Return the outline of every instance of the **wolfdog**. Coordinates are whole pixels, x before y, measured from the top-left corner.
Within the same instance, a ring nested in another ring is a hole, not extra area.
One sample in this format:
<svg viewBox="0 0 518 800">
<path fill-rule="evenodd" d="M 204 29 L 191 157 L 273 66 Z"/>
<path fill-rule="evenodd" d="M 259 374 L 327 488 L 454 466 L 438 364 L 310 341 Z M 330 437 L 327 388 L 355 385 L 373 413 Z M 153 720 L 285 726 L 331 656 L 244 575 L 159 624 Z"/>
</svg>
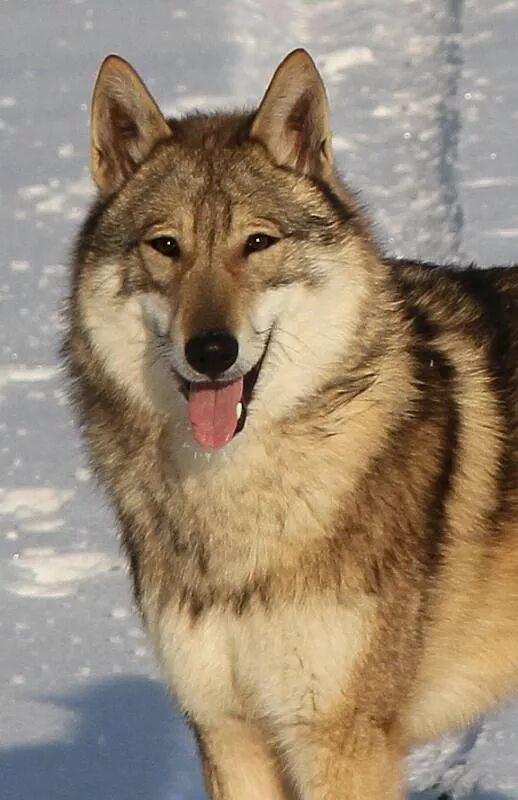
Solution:
<svg viewBox="0 0 518 800">
<path fill-rule="evenodd" d="M 279 65 L 257 110 L 249 113 L 198 113 L 167 121 L 133 69 L 117 55 L 103 61 L 93 95 L 91 161 L 98 197 L 77 238 L 64 348 L 72 397 L 98 479 L 107 490 L 119 522 L 137 603 L 166 682 L 196 733 L 209 796 L 215 800 L 319 800 L 400 798 L 404 791 L 403 758 L 413 744 L 470 721 L 518 687 L 518 268 L 461 269 L 387 258 L 373 237 L 364 210 L 334 168 L 326 93 L 318 71 L 307 52 L 297 49 Z"/>
</svg>

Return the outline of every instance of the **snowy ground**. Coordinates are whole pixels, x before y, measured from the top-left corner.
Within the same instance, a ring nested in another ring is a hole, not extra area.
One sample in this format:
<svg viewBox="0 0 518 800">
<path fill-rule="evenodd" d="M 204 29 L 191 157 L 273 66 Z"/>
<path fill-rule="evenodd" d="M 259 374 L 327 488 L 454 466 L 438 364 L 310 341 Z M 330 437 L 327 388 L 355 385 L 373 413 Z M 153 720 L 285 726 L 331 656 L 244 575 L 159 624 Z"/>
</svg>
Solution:
<svg viewBox="0 0 518 800">
<path fill-rule="evenodd" d="M 313 0 L 169 0 L 110 2 L 103 0 L 0 0 L 0 229 L 2 245 L 0 355 L 0 597 L 0 799 L 10 800 L 201 800 L 203 794 L 191 738 L 168 704 L 131 605 L 111 519 L 82 462 L 56 368 L 57 310 L 66 288 L 66 260 L 71 237 L 89 197 L 87 111 L 92 82 L 100 59 L 109 51 L 119 51 L 135 64 L 167 111 L 253 102 L 263 89 L 273 67 L 286 51 L 303 43 L 316 56 L 329 85 L 338 157 L 344 170 L 373 208 L 381 236 L 393 253 L 436 259 L 477 259 L 481 264 L 513 262 L 518 253 L 518 60 L 518 2 L 514 0 Z M 509 706 L 466 735 L 456 748 L 444 741 L 415 755 L 411 786 L 433 797 L 448 786 L 477 800 L 518 800 L 518 707 Z"/>
</svg>

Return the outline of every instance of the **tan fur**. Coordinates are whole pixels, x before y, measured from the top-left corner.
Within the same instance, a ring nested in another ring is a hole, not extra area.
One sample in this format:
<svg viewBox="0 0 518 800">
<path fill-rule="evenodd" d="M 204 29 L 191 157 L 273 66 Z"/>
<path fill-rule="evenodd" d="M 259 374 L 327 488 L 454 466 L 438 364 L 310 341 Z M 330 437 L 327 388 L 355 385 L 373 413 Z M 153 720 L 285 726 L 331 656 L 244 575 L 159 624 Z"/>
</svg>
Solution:
<svg viewBox="0 0 518 800">
<path fill-rule="evenodd" d="M 281 773 L 278 763 L 262 732 L 249 723 L 238 719 L 232 719 L 213 729 L 196 728 L 205 779 L 210 795 L 217 800 L 223 800 L 227 797 L 239 797 L 243 800 L 285 800 L 292 797 L 287 779 Z"/>
<path fill-rule="evenodd" d="M 76 403 L 93 463 L 118 516 L 139 606 L 165 679 L 195 729 L 212 800 L 318 800 L 399 798 L 404 790 L 403 759 L 412 743 L 468 722 L 518 687 L 518 270 L 458 270 L 385 259 L 373 241 L 360 208 L 333 169 L 326 96 L 318 72 L 307 54 L 297 50 L 280 65 L 256 113 L 199 115 L 167 122 L 127 62 L 111 57 L 100 71 L 93 102 L 93 173 L 101 194 L 78 239 L 65 349 Z M 239 343 L 238 356 L 223 377 L 230 382 L 254 375 L 244 427 L 220 450 L 206 450 L 193 439 L 184 395 L 200 377 L 186 358 L 185 344 L 206 330 L 229 330 Z M 244 245 L 256 232 L 273 238 L 264 250 L 250 254 Z M 173 238 L 180 248 L 168 257 L 154 248 L 157 237 Z"/>
</svg>

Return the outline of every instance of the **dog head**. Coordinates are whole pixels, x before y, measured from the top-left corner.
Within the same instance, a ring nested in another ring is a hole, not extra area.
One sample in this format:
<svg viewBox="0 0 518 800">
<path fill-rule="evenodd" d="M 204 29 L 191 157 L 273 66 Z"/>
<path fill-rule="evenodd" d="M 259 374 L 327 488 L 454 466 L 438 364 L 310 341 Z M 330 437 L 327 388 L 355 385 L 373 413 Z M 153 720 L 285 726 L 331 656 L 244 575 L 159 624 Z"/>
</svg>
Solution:
<svg viewBox="0 0 518 800">
<path fill-rule="evenodd" d="M 117 55 L 105 59 L 93 92 L 91 162 L 99 199 L 81 233 L 77 249 L 75 295 L 81 331 L 102 374 L 133 401 L 171 416 L 178 426 L 183 426 L 194 446 L 217 449 L 262 422 L 290 415 L 335 372 L 346 356 L 360 312 L 369 248 L 357 205 L 334 172 L 326 90 L 308 53 L 297 49 L 277 69 L 256 112 L 248 114 L 195 114 L 179 120 L 166 120 L 135 71 Z"/>
</svg>

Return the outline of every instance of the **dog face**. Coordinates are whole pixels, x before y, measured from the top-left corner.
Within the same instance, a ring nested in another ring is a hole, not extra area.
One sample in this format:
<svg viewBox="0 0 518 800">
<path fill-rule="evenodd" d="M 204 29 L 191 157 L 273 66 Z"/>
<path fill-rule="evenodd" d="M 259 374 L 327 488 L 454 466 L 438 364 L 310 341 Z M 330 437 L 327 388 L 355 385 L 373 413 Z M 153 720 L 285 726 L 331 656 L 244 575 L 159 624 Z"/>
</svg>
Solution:
<svg viewBox="0 0 518 800">
<path fill-rule="evenodd" d="M 279 66 L 256 113 L 200 115 L 167 122 L 131 66 L 114 56 L 103 63 L 95 88 L 92 109 L 92 171 L 101 198 L 85 226 L 78 249 L 79 277 L 77 284 L 81 320 L 94 356 L 116 384 L 136 400 L 172 416 L 201 448 L 221 448 L 256 419 L 277 418 L 289 413 L 331 375 L 343 358 L 357 321 L 367 256 L 365 240 L 357 234 L 355 205 L 336 178 L 333 169 L 325 91 L 312 60 L 302 51 L 296 51 Z"/>
</svg>

